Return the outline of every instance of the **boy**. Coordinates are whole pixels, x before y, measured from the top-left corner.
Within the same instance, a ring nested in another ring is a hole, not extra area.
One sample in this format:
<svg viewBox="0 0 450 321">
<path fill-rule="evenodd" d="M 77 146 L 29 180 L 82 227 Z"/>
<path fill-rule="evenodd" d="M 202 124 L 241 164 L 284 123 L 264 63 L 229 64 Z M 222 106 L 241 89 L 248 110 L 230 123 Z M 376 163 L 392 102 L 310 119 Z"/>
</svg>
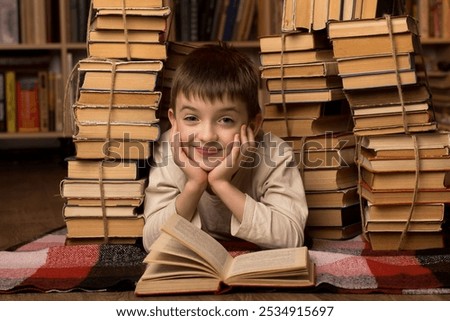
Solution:
<svg viewBox="0 0 450 321">
<path fill-rule="evenodd" d="M 163 134 L 154 151 L 154 164 L 150 172 L 144 207 L 145 223 L 143 235 L 144 246 L 148 252 L 150 246 L 160 234 L 160 229 L 169 216 L 176 213 L 200 227 L 218 240 L 242 239 L 264 248 L 299 247 L 304 242 L 304 229 L 307 217 L 307 208 L 303 184 L 290 147 L 279 138 L 269 134 L 262 135 L 259 131 L 262 123 L 262 116 L 258 101 L 259 73 L 248 57 L 233 48 L 223 45 L 209 45 L 194 50 L 178 68 L 172 84 L 171 107 L 168 114 L 172 129 Z"/>
</svg>

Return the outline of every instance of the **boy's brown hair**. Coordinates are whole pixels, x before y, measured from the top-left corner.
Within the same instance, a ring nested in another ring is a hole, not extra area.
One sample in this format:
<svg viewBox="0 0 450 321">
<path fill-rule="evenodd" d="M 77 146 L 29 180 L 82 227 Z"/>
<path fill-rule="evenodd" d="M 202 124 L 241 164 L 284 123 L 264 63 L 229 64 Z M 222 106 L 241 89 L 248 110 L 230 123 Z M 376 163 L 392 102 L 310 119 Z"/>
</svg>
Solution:
<svg viewBox="0 0 450 321">
<path fill-rule="evenodd" d="M 249 119 L 253 119 L 257 114 L 261 112 L 258 99 L 259 74 L 258 70 L 249 57 L 232 47 L 223 43 L 216 45 L 210 44 L 197 48 L 190 53 L 182 64 L 177 69 L 173 80 L 171 92 L 171 105 L 175 113 L 175 106 L 176 98 L 180 92 L 187 97 L 198 97 L 205 100 L 214 101 L 218 99 L 222 100 L 227 94 L 230 99 L 239 100 L 246 104 L 248 113 Z"/>
</svg>

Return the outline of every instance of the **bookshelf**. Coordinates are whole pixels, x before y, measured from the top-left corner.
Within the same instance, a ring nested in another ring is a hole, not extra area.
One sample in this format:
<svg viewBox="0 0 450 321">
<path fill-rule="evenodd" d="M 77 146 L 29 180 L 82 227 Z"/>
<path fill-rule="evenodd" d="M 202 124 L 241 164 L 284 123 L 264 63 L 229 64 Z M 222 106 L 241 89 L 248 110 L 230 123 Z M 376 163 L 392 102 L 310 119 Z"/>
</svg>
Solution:
<svg viewBox="0 0 450 321">
<path fill-rule="evenodd" d="M 52 90 L 52 94 L 44 94 L 48 99 L 52 99 L 53 104 L 48 125 L 30 130 L 20 131 L 16 128 L 9 132 L 5 127 L 0 132 L 0 140 L 19 139 L 29 140 L 36 139 L 63 138 L 71 135 L 70 125 L 65 128 L 63 118 L 67 117 L 63 110 L 64 93 L 66 82 L 76 61 L 86 56 L 86 49 L 85 38 L 90 0 L 0 0 L 0 10 L 7 11 L 8 15 L 15 16 L 16 25 L 12 24 L 6 33 L 10 34 L 0 39 L 0 73 L 4 76 L 6 72 L 13 71 L 17 79 L 25 75 L 32 77 L 37 76 L 38 71 L 45 72 L 48 78 L 52 77 L 50 81 L 58 85 L 58 90 L 53 85 L 48 87 L 48 91 Z M 5 34 L 6 26 L 2 25 L 2 33 Z"/>
</svg>

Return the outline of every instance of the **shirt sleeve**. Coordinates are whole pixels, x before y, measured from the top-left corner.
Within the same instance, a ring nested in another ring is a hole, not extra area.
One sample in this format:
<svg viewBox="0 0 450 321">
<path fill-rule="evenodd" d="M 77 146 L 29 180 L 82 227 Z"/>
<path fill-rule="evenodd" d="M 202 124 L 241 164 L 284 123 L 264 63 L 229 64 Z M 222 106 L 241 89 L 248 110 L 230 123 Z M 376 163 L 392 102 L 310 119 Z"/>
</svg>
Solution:
<svg viewBox="0 0 450 321">
<path fill-rule="evenodd" d="M 233 217 L 231 223 L 231 233 L 235 236 L 246 240 L 265 248 L 299 247 L 303 245 L 304 239 L 304 233 L 308 212 L 304 188 L 301 176 L 295 162 L 294 154 L 290 148 L 283 148 L 282 153 L 274 151 L 270 152 L 270 162 L 263 160 L 259 167 L 255 169 L 253 187 L 254 195 L 246 195 L 246 200 L 243 219 L 240 223 Z"/>
</svg>

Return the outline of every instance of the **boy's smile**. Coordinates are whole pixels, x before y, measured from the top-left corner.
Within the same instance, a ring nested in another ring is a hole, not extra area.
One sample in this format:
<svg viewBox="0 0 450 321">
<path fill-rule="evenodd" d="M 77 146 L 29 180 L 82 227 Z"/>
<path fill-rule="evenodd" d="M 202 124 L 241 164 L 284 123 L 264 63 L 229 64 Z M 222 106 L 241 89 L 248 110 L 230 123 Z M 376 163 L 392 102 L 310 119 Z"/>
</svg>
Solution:
<svg viewBox="0 0 450 321">
<path fill-rule="evenodd" d="M 235 135 L 240 133 L 241 126 L 248 123 L 248 115 L 246 107 L 240 100 L 232 100 L 226 95 L 223 100 L 208 101 L 197 96 L 187 97 L 180 93 L 177 98 L 176 103 L 175 110 L 169 109 L 169 118 L 172 125 L 179 133 L 180 142 L 186 155 L 205 171 L 210 171 L 220 164 L 227 156 L 230 152 L 234 142 Z"/>
</svg>

